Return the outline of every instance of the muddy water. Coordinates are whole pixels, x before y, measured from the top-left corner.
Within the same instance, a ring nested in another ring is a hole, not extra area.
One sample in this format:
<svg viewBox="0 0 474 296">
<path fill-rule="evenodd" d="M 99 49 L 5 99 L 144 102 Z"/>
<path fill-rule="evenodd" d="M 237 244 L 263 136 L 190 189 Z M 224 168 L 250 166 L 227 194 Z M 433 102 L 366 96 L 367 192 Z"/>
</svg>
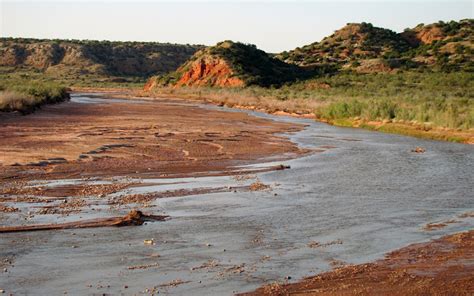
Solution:
<svg viewBox="0 0 474 296">
<path fill-rule="evenodd" d="M 150 211 L 169 214 L 173 218 L 167 222 L 150 223 L 141 227 L 72 230 L 0 235 L 0 258 L 14 256 L 14 266 L 0 274 L 0 288 L 14 294 L 55 295 L 66 292 L 70 295 L 103 294 L 146 294 L 151 290 L 177 295 L 224 295 L 251 290 L 263 284 L 275 281 L 296 280 L 306 276 L 328 270 L 341 263 L 359 263 L 380 258 L 386 252 L 414 242 L 424 241 L 449 233 L 473 228 L 474 219 L 458 217 L 474 209 L 473 185 L 474 147 L 466 145 L 431 141 L 353 129 L 339 128 L 308 120 L 273 116 L 249 111 L 253 115 L 281 121 L 307 124 L 306 130 L 288 136 L 303 147 L 315 150 L 313 154 L 286 162 L 292 169 L 259 174 L 249 180 L 239 180 L 229 177 L 212 177 L 177 179 L 143 180 L 143 186 L 130 189 L 135 192 L 150 192 L 174 189 L 248 185 L 257 179 L 271 186 L 271 191 L 234 191 L 155 200 Z M 428 231 L 422 229 L 426 223 L 452 220 L 457 221 L 440 230 Z M 100 215 L 92 210 L 65 219 L 88 218 Z M 427 153 L 417 154 L 410 151 L 417 146 L 425 147 Z M 154 238 L 155 245 L 145 245 L 143 240 Z M 123 214 L 128 209 L 121 209 L 109 214 Z"/>
</svg>

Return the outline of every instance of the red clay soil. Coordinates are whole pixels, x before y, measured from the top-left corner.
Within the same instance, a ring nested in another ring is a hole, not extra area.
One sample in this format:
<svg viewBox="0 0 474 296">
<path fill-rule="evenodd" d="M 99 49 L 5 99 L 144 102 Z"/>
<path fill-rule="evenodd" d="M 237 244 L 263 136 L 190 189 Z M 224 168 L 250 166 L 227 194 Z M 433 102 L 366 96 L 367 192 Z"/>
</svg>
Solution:
<svg viewBox="0 0 474 296">
<path fill-rule="evenodd" d="M 386 258 L 373 263 L 342 267 L 329 272 L 323 273 L 317 276 L 304 279 L 300 282 L 292 284 L 273 284 L 262 287 L 253 292 L 241 295 L 401 295 L 474 295 L 474 230 L 447 236 L 430 242 L 414 244 L 387 254 Z"/>
<path fill-rule="evenodd" d="M 213 56 L 206 55 L 184 65 L 176 71 L 181 76 L 174 86 L 175 88 L 185 86 L 203 86 L 226 87 L 240 87 L 245 86 L 245 82 L 233 74 L 235 74 L 228 62 L 221 58 Z M 158 82 L 156 77 L 151 77 L 146 83 L 143 90 L 145 91 L 149 91 L 157 86 Z"/>
<path fill-rule="evenodd" d="M 447 37 L 440 27 L 431 25 L 431 26 L 416 27 L 416 28 L 401 33 L 401 36 L 407 40 L 410 44 L 414 46 L 418 46 L 421 44 L 430 44 L 436 41 L 445 39 Z"/>
<path fill-rule="evenodd" d="M 444 39 L 446 36 L 443 32 L 441 28 L 433 26 L 431 27 L 424 27 L 416 33 L 416 35 L 417 39 L 421 41 L 422 44 L 430 44 L 436 41 Z"/>
<path fill-rule="evenodd" d="M 261 119 L 241 113 L 215 111 L 187 105 L 176 104 L 166 100 L 105 104 L 82 104 L 71 102 L 45 107 L 33 114 L 26 116 L 15 114 L 0 114 L 0 180 L 11 181 L 96 177 L 130 176 L 134 177 L 146 175 L 150 177 L 185 176 L 220 171 L 233 170 L 235 165 L 253 163 L 264 157 L 283 155 L 288 158 L 303 152 L 286 138 L 274 134 L 299 130 L 303 127 Z"/>
<path fill-rule="evenodd" d="M 144 86 L 143 90 L 146 92 L 151 90 L 156 87 L 157 83 L 157 81 L 156 77 L 151 77 L 153 78 L 148 79 Z"/>
<path fill-rule="evenodd" d="M 185 71 L 182 76 L 176 84 L 176 87 L 185 86 L 204 86 L 233 87 L 239 87 L 244 86 L 244 82 L 240 79 L 236 77 L 233 77 L 233 72 L 231 68 L 225 60 L 221 58 L 206 56 L 193 62 L 189 70 Z M 179 68 L 177 72 L 180 72 Z"/>
</svg>

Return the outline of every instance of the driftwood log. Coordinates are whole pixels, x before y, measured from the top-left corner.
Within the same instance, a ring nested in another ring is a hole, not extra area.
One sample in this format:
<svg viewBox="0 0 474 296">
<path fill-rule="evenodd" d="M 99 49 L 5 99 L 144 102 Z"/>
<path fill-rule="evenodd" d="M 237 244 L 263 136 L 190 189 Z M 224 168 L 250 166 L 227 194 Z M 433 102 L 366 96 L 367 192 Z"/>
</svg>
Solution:
<svg viewBox="0 0 474 296">
<path fill-rule="evenodd" d="M 120 217 L 101 218 L 79 221 L 56 224 L 46 224 L 28 225 L 14 226 L 0 227 L 0 233 L 19 232 L 31 231 L 52 230 L 83 228 L 109 227 L 136 226 L 141 225 L 147 221 L 165 221 L 170 216 L 160 215 L 147 215 L 138 210 L 131 210 L 126 216 Z"/>
</svg>

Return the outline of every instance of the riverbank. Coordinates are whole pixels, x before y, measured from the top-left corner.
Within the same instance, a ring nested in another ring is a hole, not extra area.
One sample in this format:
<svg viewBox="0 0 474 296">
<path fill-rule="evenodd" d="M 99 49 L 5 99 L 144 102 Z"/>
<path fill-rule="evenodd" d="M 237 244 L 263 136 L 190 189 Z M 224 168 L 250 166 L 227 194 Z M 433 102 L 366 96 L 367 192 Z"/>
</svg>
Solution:
<svg viewBox="0 0 474 296">
<path fill-rule="evenodd" d="M 442 73 L 401 71 L 396 73 L 379 73 L 365 74 L 350 72 L 342 72 L 335 75 L 323 75 L 310 79 L 296 82 L 276 88 L 269 88 L 254 86 L 235 88 L 197 86 L 191 87 L 166 87 L 147 84 L 144 89 L 153 95 L 171 94 L 211 100 L 217 103 L 229 106 L 245 106 L 263 109 L 270 113 L 279 112 L 302 114 L 313 114 L 319 120 L 342 126 L 353 126 L 427 138 L 467 143 L 474 143 L 474 105 L 472 99 L 472 74 L 465 72 Z"/>
<path fill-rule="evenodd" d="M 199 93 L 195 94 L 189 93 L 183 94 L 178 90 L 165 90 L 162 92 L 151 92 L 152 96 L 176 97 L 186 99 L 199 100 L 231 108 L 260 111 L 275 115 L 279 115 L 310 118 L 333 125 L 343 127 L 348 127 L 361 128 L 383 132 L 411 136 L 426 139 L 438 140 L 469 144 L 474 144 L 474 129 L 456 129 L 444 127 L 439 127 L 429 123 L 419 123 L 415 121 L 395 120 L 366 120 L 359 117 L 339 119 L 329 119 L 315 114 L 314 110 L 322 105 L 318 103 L 309 103 L 302 101 L 293 102 L 289 108 L 286 104 L 278 104 L 278 100 L 275 98 L 264 100 L 257 98 L 248 97 L 240 98 L 234 101 L 225 96 L 203 95 Z M 150 95 L 139 92 L 136 95 Z"/>
<path fill-rule="evenodd" d="M 341 267 L 329 272 L 310 277 L 296 283 L 288 284 L 271 284 L 260 288 L 250 293 L 238 294 L 243 295 L 334 295 L 470 295 L 474 289 L 474 230 L 441 237 L 430 242 L 413 244 L 388 254 L 381 260 L 371 263 Z"/>
</svg>

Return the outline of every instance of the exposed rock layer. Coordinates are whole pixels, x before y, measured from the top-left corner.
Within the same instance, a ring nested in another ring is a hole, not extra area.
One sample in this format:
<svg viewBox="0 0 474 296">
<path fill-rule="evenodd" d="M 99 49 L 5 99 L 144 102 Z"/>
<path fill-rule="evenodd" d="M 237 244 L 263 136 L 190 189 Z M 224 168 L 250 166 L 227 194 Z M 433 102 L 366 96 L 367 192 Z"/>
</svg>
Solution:
<svg viewBox="0 0 474 296">
<path fill-rule="evenodd" d="M 197 60 L 192 63 L 189 70 L 185 72 L 176 84 L 176 86 L 193 86 L 191 85 L 201 86 L 210 85 L 222 87 L 238 87 L 244 85 L 244 81 L 234 76 L 235 74 L 229 65 L 224 59 L 210 56 L 208 57 L 204 57 Z"/>
<path fill-rule="evenodd" d="M 92 74 L 110 76 L 148 76 L 152 74 L 163 73 L 173 71 L 196 52 L 201 46 L 137 42 L 115 42 L 51 40 L 21 39 L 3 38 L 0 41 L 0 66 L 33 69 L 43 71 L 49 74 L 63 75 L 72 74 L 76 75 L 87 74 Z"/>
</svg>

